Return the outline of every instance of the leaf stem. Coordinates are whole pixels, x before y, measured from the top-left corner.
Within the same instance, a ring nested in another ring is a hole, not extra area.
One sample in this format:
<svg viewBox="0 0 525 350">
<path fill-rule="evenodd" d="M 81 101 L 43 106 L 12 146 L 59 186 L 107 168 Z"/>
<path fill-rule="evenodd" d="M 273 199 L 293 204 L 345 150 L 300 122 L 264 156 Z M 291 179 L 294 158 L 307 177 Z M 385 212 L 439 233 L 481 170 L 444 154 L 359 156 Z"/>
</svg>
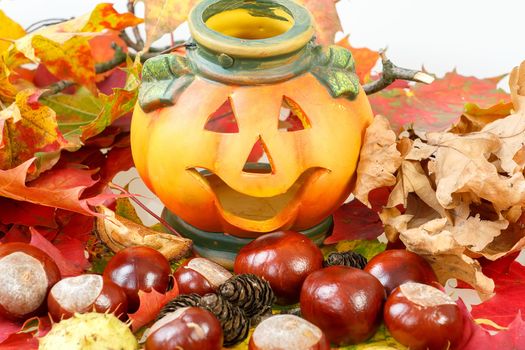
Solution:
<svg viewBox="0 0 525 350">
<path fill-rule="evenodd" d="M 380 78 L 367 84 L 363 85 L 364 92 L 368 95 L 376 93 L 386 88 L 392 84 L 397 80 L 402 80 L 418 82 L 426 84 L 430 84 L 434 81 L 434 77 L 421 71 L 411 70 L 396 66 L 391 60 L 387 58 L 385 50 L 380 52 L 383 68 L 383 72 Z"/>
<path fill-rule="evenodd" d="M 110 188 L 115 189 L 127 195 L 132 200 L 149 214 L 157 220 L 167 229 L 173 234 L 177 236 L 182 238 L 182 236 L 166 221 L 161 217 L 157 215 L 152 211 L 132 194 L 128 191 L 122 187 L 112 182 L 111 181 L 108 185 Z"/>
<path fill-rule="evenodd" d="M 136 26 L 132 28 L 133 36 L 134 34 L 135 42 L 137 47 L 136 51 L 139 52 L 143 50 L 144 46 L 144 42 L 140 33 L 138 26 Z M 135 14 L 135 0 L 128 0 L 127 7 L 129 12 L 133 14 Z"/>
</svg>

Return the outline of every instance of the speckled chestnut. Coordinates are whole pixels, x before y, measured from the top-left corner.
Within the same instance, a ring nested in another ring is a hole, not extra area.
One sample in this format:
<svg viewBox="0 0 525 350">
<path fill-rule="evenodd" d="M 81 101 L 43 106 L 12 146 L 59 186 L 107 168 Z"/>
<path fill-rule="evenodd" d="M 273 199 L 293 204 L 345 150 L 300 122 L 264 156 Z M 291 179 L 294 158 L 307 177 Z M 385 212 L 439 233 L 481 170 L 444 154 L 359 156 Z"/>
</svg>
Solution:
<svg viewBox="0 0 525 350">
<path fill-rule="evenodd" d="M 201 295 L 215 292 L 220 285 L 229 279 L 233 275 L 223 267 L 205 258 L 194 258 L 189 260 L 175 271 L 174 276 L 181 294 L 190 294 L 195 293 Z"/>
<path fill-rule="evenodd" d="M 145 350 L 178 350 L 182 349 L 187 350 L 221 350 L 223 343 L 223 334 L 221 326 L 217 318 L 211 313 L 204 309 L 196 307 L 188 307 L 179 309 L 165 316 L 154 324 L 151 328 L 145 344 Z"/>
<path fill-rule="evenodd" d="M 80 276 L 65 278 L 55 284 L 51 289 L 47 300 L 49 313 L 56 322 L 71 317 L 76 313 L 96 312 L 103 313 L 109 312 L 122 319 L 126 317 L 127 303 L 127 298 L 123 289 L 108 279 L 103 279 L 102 276 L 93 274 L 85 274 Z"/>
<path fill-rule="evenodd" d="M 139 290 L 149 292 L 153 289 L 161 293 L 166 292 L 169 284 L 171 269 L 168 260 L 158 251 L 148 247 L 140 246 L 125 248 L 117 253 L 108 263 L 104 271 L 103 276 L 123 288 L 128 298 L 128 312 L 132 313 L 138 309 L 140 301 L 138 294 Z"/>
<path fill-rule="evenodd" d="M 322 330 L 315 325 L 302 318 L 292 315 L 277 315 L 268 318 L 261 322 L 255 329 L 251 337 L 248 348 L 250 350 L 273 350 L 277 349 L 284 350 L 330 350 L 330 345 Z"/>
<path fill-rule="evenodd" d="M 430 264 L 424 259 L 415 253 L 402 249 L 396 249 L 392 250 L 387 250 L 377 255 L 369 261 L 364 270 L 375 276 L 384 286 L 388 295 L 398 286 L 406 282 L 415 282 L 427 284 L 437 283 L 437 278 Z"/>
<path fill-rule="evenodd" d="M 323 331 L 330 342 L 339 346 L 359 343 L 371 337 L 376 331 L 381 321 L 383 304 L 386 297 L 384 289 L 380 282 L 373 276 L 366 272 L 355 268 L 343 266 L 332 266 L 313 273 L 306 278 L 302 287 L 300 298 L 301 313 L 304 318 L 318 326 Z"/>
<path fill-rule="evenodd" d="M 448 295 L 438 289 L 428 285 L 418 283 L 408 282 L 396 288 L 388 298 L 384 310 L 384 323 L 392 335 L 397 341 L 413 350 L 441 350 L 454 349 L 463 334 L 463 320 L 459 307 Z"/>
<path fill-rule="evenodd" d="M 290 231 L 267 234 L 256 239 L 241 249 L 234 262 L 234 272 L 238 274 L 245 273 L 251 273 L 260 276 L 269 282 L 276 296 L 278 304 L 292 304 L 298 302 L 301 287 L 306 277 L 313 272 L 322 268 L 323 256 L 319 248 L 307 237 L 297 232 Z"/>
<path fill-rule="evenodd" d="M 45 313 L 46 309 L 46 298 L 49 291 L 54 284 L 59 281 L 61 277 L 60 272 L 56 264 L 51 257 L 41 250 L 27 243 L 10 243 L 0 244 L 0 316 L 14 320 L 27 318 L 39 314 Z"/>
</svg>

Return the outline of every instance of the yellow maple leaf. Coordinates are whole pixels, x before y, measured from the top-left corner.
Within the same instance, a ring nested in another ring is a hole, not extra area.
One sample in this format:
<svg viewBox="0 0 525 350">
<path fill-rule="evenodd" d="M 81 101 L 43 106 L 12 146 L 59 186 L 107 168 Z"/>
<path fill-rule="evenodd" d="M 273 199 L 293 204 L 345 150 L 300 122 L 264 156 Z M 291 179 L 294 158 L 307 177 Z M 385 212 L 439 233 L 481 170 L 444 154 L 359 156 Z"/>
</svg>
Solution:
<svg viewBox="0 0 525 350">
<path fill-rule="evenodd" d="M 25 35 L 25 31 L 19 24 L 15 22 L 11 19 L 0 9 L 0 53 L 7 50 L 12 44 L 11 40 L 19 39 Z"/>
</svg>

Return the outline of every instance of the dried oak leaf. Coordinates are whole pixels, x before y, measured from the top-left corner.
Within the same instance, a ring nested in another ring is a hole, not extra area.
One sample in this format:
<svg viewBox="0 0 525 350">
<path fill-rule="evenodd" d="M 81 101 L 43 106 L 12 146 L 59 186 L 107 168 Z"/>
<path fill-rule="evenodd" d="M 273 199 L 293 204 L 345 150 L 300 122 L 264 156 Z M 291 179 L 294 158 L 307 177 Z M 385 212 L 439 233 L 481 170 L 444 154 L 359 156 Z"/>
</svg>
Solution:
<svg viewBox="0 0 525 350">
<path fill-rule="evenodd" d="M 101 216 L 97 217 L 96 229 L 100 239 L 111 249 L 115 252 L 117 252 L 127 247 L 134 246 L 147 246 L 157 250 L 170 260 L 180 259 L 188 253 L 191 248 L 192 244 L 191 240 L 178 237 L 171 234 L 164 233 L 160 233 L 115 214 L 114 212 L 103 206 L 97 208 Z"/>
<path fill-rule="evenodd" d="M 360 155 L 360 161 L 356 170 L 357 176 L 354 194 L 356 198 L 369 207 L 371 207 L 368 197 L 369 192 L 374 189 L 393 185 L 397 182 L 394 174 L 399 167 L 402 160 L 400 152 L 397 149 L 396 138 L 396 134 L 391 130 L 389 122 L 385 117 L 379 115 L 374 118 L 372 123 L 366 130 Z"/>
</svg>

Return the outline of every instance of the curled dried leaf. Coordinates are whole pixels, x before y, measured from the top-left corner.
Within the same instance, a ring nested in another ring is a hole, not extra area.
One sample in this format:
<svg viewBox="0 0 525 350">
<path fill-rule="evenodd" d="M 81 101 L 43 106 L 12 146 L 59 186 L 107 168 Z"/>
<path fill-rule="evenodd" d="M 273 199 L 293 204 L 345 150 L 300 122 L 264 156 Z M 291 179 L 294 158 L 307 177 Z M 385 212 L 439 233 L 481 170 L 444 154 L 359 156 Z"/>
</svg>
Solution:
<svg viewBox="0 0 525 350">
<path fill-rule="evenodd" d="M 170 234 L 158 232 L 115 214 L 112 210 L 100 205 L 96 210 L 102 215 L 97 218 L 96 229 L 100 239 L 112 250 L 116 252 L 131 246 L 147 246 L 157 250 L 170 260 L 176 260 L 182 258 L 191 250 L 192 244 L 191 240 L 178 237 Z"/>
</svg>

